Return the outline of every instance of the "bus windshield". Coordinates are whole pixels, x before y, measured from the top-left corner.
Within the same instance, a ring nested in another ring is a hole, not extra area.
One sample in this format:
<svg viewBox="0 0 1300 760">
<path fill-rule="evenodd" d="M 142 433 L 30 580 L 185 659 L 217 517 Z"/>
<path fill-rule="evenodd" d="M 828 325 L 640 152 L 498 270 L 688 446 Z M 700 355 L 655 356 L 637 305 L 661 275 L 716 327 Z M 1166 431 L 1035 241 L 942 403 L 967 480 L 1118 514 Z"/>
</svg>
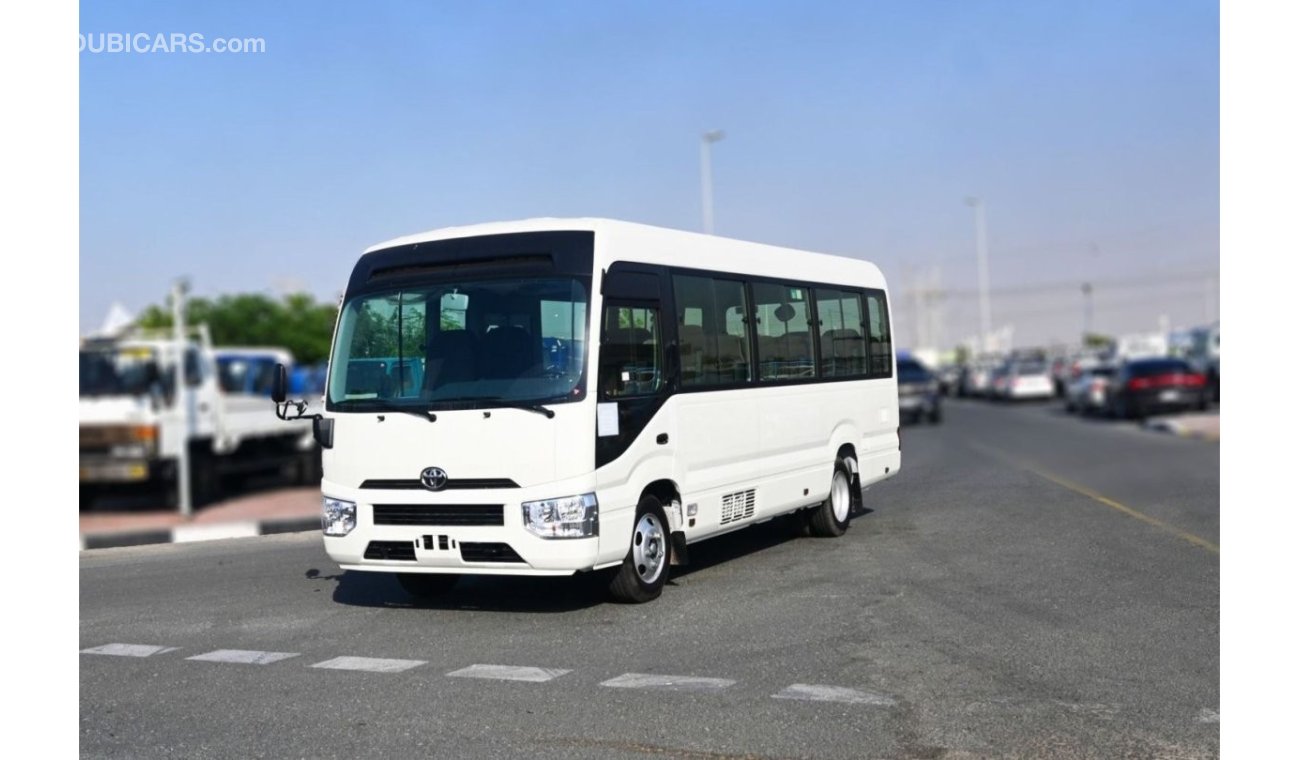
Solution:
<svg viewBox="0 0 1300 760">
<path fill-rule="evenodd" d="M 329 408 L 339 411 L 478 408 L 498 403 L 555 403 L 583 398 L 588 296 L 586 284 L 573 277 L 531 277 L 417 285 L 360 293 L 347 300 L 341 315 L 328 377 Z"/>
</svg>

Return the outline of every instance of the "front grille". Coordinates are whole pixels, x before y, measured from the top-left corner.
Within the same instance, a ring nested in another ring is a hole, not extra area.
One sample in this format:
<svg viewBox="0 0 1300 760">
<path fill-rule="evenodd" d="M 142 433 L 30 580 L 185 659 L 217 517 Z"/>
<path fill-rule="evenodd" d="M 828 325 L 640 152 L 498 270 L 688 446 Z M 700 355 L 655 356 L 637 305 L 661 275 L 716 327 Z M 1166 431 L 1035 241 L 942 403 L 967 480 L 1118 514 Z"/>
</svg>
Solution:
<svg viewBox="0 0 1300 760">
<path fill-rule="evenodd" d="M 524 563 L 523 559 L 507 543 L 482 543 L 460 542 L 459 546 L 462 560 L 466 562 L 515 563 Z"/>
<path fill-rule="evenodd" d="M 374 525 L 462 526 L 500 526 L 504 524 L 504 506 L 500 504 L 440 504 L 426 505 L 404 504 L 378 504 L 374 506 Z"/>
<path fill-rule="evenodd" d="M 407 541 L 371 541 L 367 546 L 364 558 L 370 560 L 390 560 L 415 561 L 415 547 L 413 542 Z"/>
<path fill-rule="evenodd" d="M 461 478 L 459 479 L 449 479 L 443 490 L 511 489 L 520 487 L 514 481 L 508 478 Z M 418 477 L 413 479 L 368 479 L 361 484 L 360 489 L 414 490 L 425 489 Z"/>
<path fill-rule="evenodd" d="M 110 425 L 90 426 L 80 426 L 79 439 L 79 448 L 82 453 L 107 453 L 113 445 L 138 443 L 142 440 L 138 437 L 135 428 L 123 425 Z"/>
</svg>

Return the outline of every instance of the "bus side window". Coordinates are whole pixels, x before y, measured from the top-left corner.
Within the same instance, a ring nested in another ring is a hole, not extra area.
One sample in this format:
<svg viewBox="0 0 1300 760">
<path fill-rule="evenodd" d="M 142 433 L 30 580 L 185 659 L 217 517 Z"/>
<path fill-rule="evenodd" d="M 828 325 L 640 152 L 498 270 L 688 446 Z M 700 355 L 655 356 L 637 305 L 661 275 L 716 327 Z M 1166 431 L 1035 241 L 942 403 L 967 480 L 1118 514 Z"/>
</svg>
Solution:
<svg viewBox="0 0 1300 760">
<path fill-rule="evenodd" d="M 690 275 L 673 275 L 673 284 L 678 312 L 678 339 L 681 364 L 681 380 L 684 387 L 746 383 L 750 378 L 748 323 L 746 317 L 750 311 L 743 283 L 739 281 Z"/>
<path fill-rule="evenodd" d="M 869 376 L 875 378 L 886 378 L 892 376 L 893 354 L 888 315 L 884 292 L 877 290 L 869 290 L 866 295 L 869 347 Z"/>
<path fill-rule="evenodd" d="M 815 295 L 821 331 L 821 354 L 822 376 L 827 377 L 852 377 L 865 375 L 867 350 L 863 331 L 860 298 L 857 293 L 832 289 L 816 288 Z"/>
<path fill-rule="evenodd" d="M 611 306 L 604 308 L 603 338 L 600 350 L 599 388 L 603 398 L 619 398 L 652 395 L 662 390 L 664 378 L 661 345 L 659 310 L 653 307 Z"/>
</svg>

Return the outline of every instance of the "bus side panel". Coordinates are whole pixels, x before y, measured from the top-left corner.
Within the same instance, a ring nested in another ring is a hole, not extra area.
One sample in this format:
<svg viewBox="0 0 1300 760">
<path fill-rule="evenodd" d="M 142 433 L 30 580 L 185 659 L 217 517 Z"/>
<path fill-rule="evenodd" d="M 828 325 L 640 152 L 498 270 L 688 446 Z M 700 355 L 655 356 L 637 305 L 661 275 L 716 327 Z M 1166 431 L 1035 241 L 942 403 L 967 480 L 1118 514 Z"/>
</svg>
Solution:
<svg viewBox="0 0 1300 760">
<path fill-rule="evenodd" d="M 596 489 L 599 502 L 600 536 L 597 564 L 605 564 L 622 560 L 627 554 L 637 506 L 646 486 L 656 481 L 673 479 L 674 456 L 670 447 L 676 436 L 671 423 L 674 418 L 670 411 L 671 398 L 659 411 L 628 449 L 618 458 L 596 470 Z M 668 433 L 669 445 L 658 445 L 655 438 L 662 433 Z M 665 514 L 670 512 L 670 504 L 664 504 Z M 670 524 L 675 518 L 669 513 Z"/>
<path fill-rule="evenodd" d="M 859 468 L 861 485 L 865 486 L 896 474 L 901 466 L 901 456 L 899 446 L 899 423 L 896 378 L 890 378 L 868 381 L 869 387 L 864 394 L 870 399 L 868 412 L 863 427 L 862 443 L 859 447 Z"/>
</svg>

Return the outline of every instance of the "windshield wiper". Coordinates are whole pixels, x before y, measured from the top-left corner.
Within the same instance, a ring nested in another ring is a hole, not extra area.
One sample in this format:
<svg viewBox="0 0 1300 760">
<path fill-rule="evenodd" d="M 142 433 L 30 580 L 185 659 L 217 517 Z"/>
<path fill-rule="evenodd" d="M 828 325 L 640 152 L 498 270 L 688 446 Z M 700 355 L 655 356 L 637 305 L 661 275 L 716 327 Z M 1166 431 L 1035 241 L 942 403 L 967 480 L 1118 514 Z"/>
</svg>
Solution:
<svg viewBox="0 0 1300 760">
<path fill-rule="evenodd" d="M 338 403 L 339 411 L 350 412 L 371 412 L 380 415 L 391 413 L 401 413 L 416 416 L 430 422 L 436 421 L 436 415 L 431 409 L 415 406 L 394 404 L 382 399 L 355 399 Z"/>
<path fill-rule="evenodd" d="M 513 401 L 500 397 L 467 396 L 469 397 L 460 397 L 437 399 L 433 401 L 437 403 L 484 402 L 501 407 L 519 409 L 545 415 L 548 419 L 556 416 L 554 411 L 539 404 Z"/>
</svg>

